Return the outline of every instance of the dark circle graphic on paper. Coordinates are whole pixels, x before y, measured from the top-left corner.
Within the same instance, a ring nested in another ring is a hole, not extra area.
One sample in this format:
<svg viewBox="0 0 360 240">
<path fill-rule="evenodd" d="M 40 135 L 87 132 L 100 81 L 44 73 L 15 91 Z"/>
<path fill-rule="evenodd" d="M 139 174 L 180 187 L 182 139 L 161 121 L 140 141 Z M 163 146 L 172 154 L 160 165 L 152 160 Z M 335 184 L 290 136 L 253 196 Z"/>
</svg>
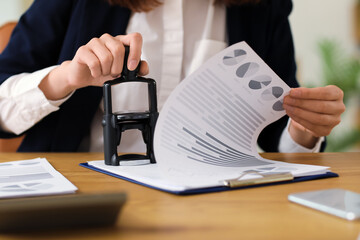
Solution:
<svg viewBox="0 0 360 240">
<path fill-rule="evenodd" d="M 259 64 L 258 64 L 254 62 L 249 62 L 242 65 L 237 69 L 236 74 L 238 77 L 242 78 L 249 77 L 253 75 L 257 72 L 258 72 L 259 68 L 260 68 Z"/>
<path fill-rule="evenodd" d="M 283 102 L 279 100 L 280 101 L 276 101 L 273 105 L 273 107 L 272 107 L 274 111 L 283 111 L 284 110 L 283 106 Z"/>
<path fill-rule="evenodd" d="M 241 49 L 236 49 L 231 53 L 230 53 L 223 57 L 223 63 L 228 66 L 236 65 L 237 64 L 242 62 L 246 57 L 247 52 Z"/>
<path fill-rule="evenodd" d="M 264 91 L 261 96 L 262 96 L 262 99 L 266 101 L 270 101 L 274 100 L 278 98 L 282 95 L 284 91 L 281 87 L 276 86 L 269 89 L 264 90 Z"/>
<path fill-rule="evenodd" d="M 248 84 L 251 89 L 256 90 L 261 89 L 267 86 L 271 83 L 272 79 L 270 76 L 266 75 L 255 76 L 252 80 L 250 80 L 249 84 Z"/>
</svg>

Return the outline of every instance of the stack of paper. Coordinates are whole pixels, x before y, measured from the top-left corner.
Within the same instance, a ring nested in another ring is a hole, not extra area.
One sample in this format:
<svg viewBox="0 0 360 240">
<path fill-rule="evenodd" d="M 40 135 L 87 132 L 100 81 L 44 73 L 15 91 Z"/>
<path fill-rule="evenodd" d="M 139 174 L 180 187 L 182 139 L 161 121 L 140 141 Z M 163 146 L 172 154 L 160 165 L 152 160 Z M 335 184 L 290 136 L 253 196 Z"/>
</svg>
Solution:
<svg viewBox="0 0 360 240">
<path fill-rule="evenodd" d="M 73 184 L 51 166 L 47 160 L 43 158 L 36 158 L 36 159 L 16 161 L 0 163 L 0 198 L 22 197 L 27 196 L 36 196 L 45 195 L 62 194 L 73 193 L 78 189 Z"/>
</svg>

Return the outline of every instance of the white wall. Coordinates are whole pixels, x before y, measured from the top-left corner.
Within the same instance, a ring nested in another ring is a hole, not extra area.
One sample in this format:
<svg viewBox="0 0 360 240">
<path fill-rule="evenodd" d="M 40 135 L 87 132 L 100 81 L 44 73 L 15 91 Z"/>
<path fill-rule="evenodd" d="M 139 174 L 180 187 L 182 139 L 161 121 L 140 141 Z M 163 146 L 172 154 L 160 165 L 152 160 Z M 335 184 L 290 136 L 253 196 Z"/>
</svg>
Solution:
<svg viewBox="0 0 360 240">
<path fill-rule="evenodd" d="M 316 81 L 320 78 L 319 67 L 319 61 L 317 45 L 320 40 L 325 38 L 329 39 L 333 39 L 339 42 L 344 49 L 346 51 L 350 54 L 356 51 L 356 46 L 353 34 L 353 7 L 356 1 L 357 0 L 293 0 L 293 11 L 290 16 L 290 20 L 294 36 L 295 47 L 299 70 L 299 81 L 309 82 Z"/>
<path fill-rule="evenodd" d="M 12 21 L 17 21 L 18 19 L 21 15 L 28 7 L 31 4 L 32 0 L 0 0 L 0 25 L 4 24 L 5 22 Z"/>
</svg>

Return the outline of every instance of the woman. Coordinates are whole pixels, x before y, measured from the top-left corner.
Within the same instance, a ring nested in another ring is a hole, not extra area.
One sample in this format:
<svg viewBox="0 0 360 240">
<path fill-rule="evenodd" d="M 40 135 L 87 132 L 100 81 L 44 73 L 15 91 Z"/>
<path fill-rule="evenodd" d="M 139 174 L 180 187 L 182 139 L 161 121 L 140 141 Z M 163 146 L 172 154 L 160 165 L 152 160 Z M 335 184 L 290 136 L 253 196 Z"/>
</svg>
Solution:
<svg viewBox="0 0 360 240">
<path fill-rule="evenodd" d="M 256 1 L 248 0 L 220 0 L 214 5 L 210 0 L 166 0 L 162 3 L 155 0 L 141 1 L 120 0 L 108 2 L 101 0 L 36 0 L 29 10 L 24 14 L 15 30 L 8 46 L 0 57 L 1 137 L 7 137 L 27 133 L 25 138 L 18 151 L 67 151 L 101 151 L 102 147 L 101 111 L 102 85 L 105 81 L 116 78 L 121 73 L 124 49 L 123 45 L 129 45 L 131 49 L 128 62 L 128 69 L 135 69 L 141 58 L 148 60 L 141 63 L 140 74 L 145 75 L 150 72 L 149 76 L 157 80 L 159 104 L 161 106 L 176 84 L 208 57 L 204 52 L 194 54 L 197 45 L 206 43 L 211 54 L 239 41 L 246 41 L 283 80 L 293 89 L 284 101 L 284 107 L 291 121 L 285 117 L 267 127 L 260 135 L 258 143 L 265 151 L 318 151 L 323 138 L 340 122 L 340 115 L 344 110 L 341 90 L 334 86 L 313 89 L 299 88 L 295 78 L 296 70 L 292 38 L 288 19 L 292 6 L 291 0 Z M 120 109 L 126 109 L 131 105 L 138 109 L 144 101 L 141 87 L 135 86 L 135 94 L 130 95 L 128 89 L 118 91 Z M 138 137 L 130 134 L 120 151 L 141 151 Z"/>
</svg>

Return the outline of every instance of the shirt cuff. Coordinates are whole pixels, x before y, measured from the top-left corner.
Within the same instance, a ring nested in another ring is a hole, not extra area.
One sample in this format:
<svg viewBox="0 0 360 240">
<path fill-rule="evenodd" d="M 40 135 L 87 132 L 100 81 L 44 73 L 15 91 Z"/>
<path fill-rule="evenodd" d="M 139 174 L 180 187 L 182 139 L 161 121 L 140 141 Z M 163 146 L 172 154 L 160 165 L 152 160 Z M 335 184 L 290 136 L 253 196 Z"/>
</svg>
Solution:
<svg viewBox="0 0 360 240">
<path fill-rule="evenodd" d="M 289 120 L 286 127 L 283 131 L 280 139 L 279 146 L 279 152 L 289 153 L 302 152 L 307 153 L 320 152 L 321 143 L 325 140 L 325 137 L 320 137 L 314 147 L 315 148 L 310 149 L 302 146 L 294 141 L 291 136 L 289 132 L 289 127 L 291 119 L 289 119 Z"/>
<path fill-rule="evenodd" d="M 72 96 L 75 91 L 73 91 L 73 92 L 69 94 L 69 95 L 62 99 L 58 100 L 48 100 L 48 102 L 52 105 L 56 107 L 60 107 L 60 105 L 66 101 Z"/>
<path fill-rule="evenodd" d="M 53 66 L 31 73 L 23 73 L 15 75 L 7 79 L 4 83 L 0 85 L 0 106 L 2 110 L 0 114 L 0 119 L 1 129 L 11 133 L 20 134 L 30 128 L 43 118 L 52 112 L 57 111 L 60 105 L 68 99 L 71 95 L 71 94 L 65 98 L 57 101 L 49 101 L 45 96 L 38 86 L 47 74 L 57 66 Z"/>
</svg>

